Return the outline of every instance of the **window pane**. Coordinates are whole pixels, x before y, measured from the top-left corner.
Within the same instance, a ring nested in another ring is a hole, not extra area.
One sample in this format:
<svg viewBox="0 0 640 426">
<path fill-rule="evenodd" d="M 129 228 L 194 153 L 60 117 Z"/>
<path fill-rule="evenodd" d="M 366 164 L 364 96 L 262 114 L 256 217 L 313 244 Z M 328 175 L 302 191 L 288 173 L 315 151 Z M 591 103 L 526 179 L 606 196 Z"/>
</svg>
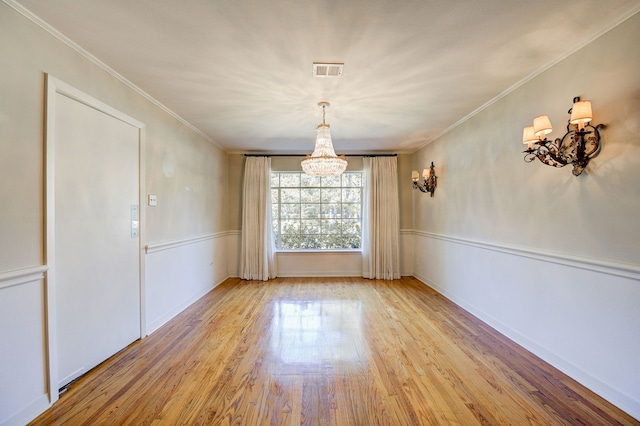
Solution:
<svg viewBox="0 0 640 426">
<path fill-rule="evenodd" d="M 300 185 L 300 173 L 280 173 L 280 186 L 283 187 L 299 187 Z"/>
<path fill-rule="evenodd" d="M 338 235 L 328 235 L 324 237 L 323 242 L 323 248 L 326 249 L 338 249 L 342 248 L 343 244 L 342 241 L 342 237 Z"/>
<path fill-rule="evenodd" d="M 321 209 L 322 217 L 325 218 L 339 218 L 341 214 L 341 208 L 340 204 L 322 204 Z"/>
<path fill-rule="evenodd" d="M 320 185 L 321 181 L 319 176 L 312 176 L 306 174 L 306 173 L 302 173 L 304 174 L 301 174 L 301 185 L 299 186 L 306 187 L 320 187 Z"/>
<path fill-rule="evenodd" d="M 300 221 L 298 220 L 286 219 L 281 219 L 281 231 L 283 235 L 288 234 L 299 234 L 300 228 Z"/>
<path fill-rule="evenodd" d="M 345 236 L 344 239 L 343 244 L 343 248 L 356 249 L 361 247 L 361 235 L 352 235 L 348 236 Z"/>
<path fill-rule="evenodd" d="M 283 204 L 282 203 L 280 215 L 281 213 L 281 218 L 299 218 L 300 216 L 300 204 Z"/>
<path fill-rule="evenodd" d="M 325 234 L 340 234 L 341 232 L 341 221 L 338 219 L 323 219 L 322 222 L 322 233 Z"/>
<path fill-rule="evenodd" d="M 329 176 L 327 177 L 322 177 L 321 180 L 321 186 L 324 187 L 340 187 L 341 181 L 341 177 L 339 176 Z"/>
<path fill-rule="evenodd" d="M 308 249 L 321 249 L 323 248 L 322 241 L 323 240 L 321 236 L 306 236 L 302 244 L 303 248 Z"/>
<path fill-rule="evenodd" d="M 279 185 L 279 173 L 272 172 L 270 175 L 270 181 L 271 187 L 278 187 Z"/>
<path fill-rule="evenodd" d="M 361 224 L 359 219 L 345 219 L 342 223 L 342 234 L 356 235 L 360 235 L 361 233 Z"/>
<path fill-rule="evenodd" d="M 345 172 L 342 176 L 342 186 L 345 187 L 361 187 L 362 185 L 362 173 L 355 173 Z"/>
<path fill-rule="evenodd" d="M 360 203 L 361 199 L 361 191 L 358 187 L 358 189 L 345 188 L 347 189 L 342 189 L 342 202 L 356 203 Z"/>
<path fill-rule="evenodd" d="M 304 218 L 319 218 L 321 215 L 321 205 L 319 204 L 305 204 L 301 205 L 301 217 Z"/>
<path fill-rule="evenodd" d="M 281 195 L 280 193 L 281 198 L 280 202 L 283 203 L 300 203 L 300 189 L 298 188 L 290 188 L 292 189 L 286 188 L 288 189 L 281 189 Z"/>
<path fill-rule="evenodd" d="M 339 203 L 341 200 L 341 190 L 338 188 L 331 188 L 325 189 L 324 187 L 321 191 L 321 199 L 322 203 Z"/>
<path fill-rule="evenodd" d="M 316 219 L 311 219 L 313 220 L 302 220 L 301 223 L 301 233 L 306 234 L 320 234 L 321 232 L 320 224 L 320 220 Z"/>
<path fill-rule="evenodd" d="M 343 204 L 342 207 L 342 217 L 345 218 L 360 218 L 361 216 L 361 205 L 359 204 Z"/>
<path fill-rule="evenodd" d="M 271 192 L 271 199 L 272 205 L 276 205 L 279 204 L 280 200 L 279 199 L 279 190 L 277 189 L 272 189 Z"/>
<path fill-rule="evenodd" d="M 320 200 L 321 191 L 320 193 L 321 190 L 317 188 L 305 188 L 301 189 L 301 195 L 300 199 L 302 203 L 320 203 L 321 199 Z"/>
<path fill-rule="evenodd" d="M 301 244 L 301 240 L 300 236 L 297 235 L 293 236 L 287 235 L 283 235 L 281 238 L 281 244 L 280 248 L 285 249 L 297 249 L 304 248 Z"/>
</svg>

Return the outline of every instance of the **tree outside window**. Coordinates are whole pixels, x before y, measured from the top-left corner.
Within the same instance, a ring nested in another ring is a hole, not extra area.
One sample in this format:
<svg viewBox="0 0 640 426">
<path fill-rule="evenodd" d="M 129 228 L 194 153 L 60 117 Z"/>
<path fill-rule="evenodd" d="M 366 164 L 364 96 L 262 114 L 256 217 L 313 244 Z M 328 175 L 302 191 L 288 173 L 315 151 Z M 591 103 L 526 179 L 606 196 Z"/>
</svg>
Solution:
<svg viewBox="0 0 640 426">
<path fill-rule="evenodd" d="M 277 249 L 285 250 L 300 250 L 361 249 L 362 199 L 362 172 L 346 172 L 339 176 L 331 177 L 310 176 L 300 172 L 271 172 L 272 212 L 273 226 Z"/>
</svg>

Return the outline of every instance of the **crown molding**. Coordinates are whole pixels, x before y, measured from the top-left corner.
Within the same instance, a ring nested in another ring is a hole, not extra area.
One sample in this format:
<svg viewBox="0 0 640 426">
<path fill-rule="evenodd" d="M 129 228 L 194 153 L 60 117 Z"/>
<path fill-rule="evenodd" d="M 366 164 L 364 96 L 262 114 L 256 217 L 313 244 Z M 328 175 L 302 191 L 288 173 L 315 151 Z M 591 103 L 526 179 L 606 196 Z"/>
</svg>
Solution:
<svg viewBox="0 0 640 426">
<path fill-rule="evenodd" d="M 13 0 L 0 0 L 63 43 L 84 57 L 109 74 L 153 104 L 177 120 L 182 124 L 212 144 L 226 153 L 226 150 L 209 136 L 183 118 L 129 80 L 63 34 L 52 26 L 19 3 Z"/>
</svg>

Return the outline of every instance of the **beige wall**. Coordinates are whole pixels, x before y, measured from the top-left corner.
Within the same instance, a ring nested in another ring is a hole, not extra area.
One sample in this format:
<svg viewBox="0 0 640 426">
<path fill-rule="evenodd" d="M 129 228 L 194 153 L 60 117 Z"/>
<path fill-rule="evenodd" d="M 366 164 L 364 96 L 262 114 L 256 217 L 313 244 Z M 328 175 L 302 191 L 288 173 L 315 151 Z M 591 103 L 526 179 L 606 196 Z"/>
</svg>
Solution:
<svg viewBox="0 0 640 426">
<path fill-rule="evenodd" d="M 626 21 L 499 100 L 414 154 L 413 165 L 416 170 L 434 160 L 439 180 L 434 199 L 414 192 L 414 213 L 415 275 L 484 321 L 631 414 L 640 419 L 640 371 L 637 366 L 640 349 L 640 53 L 640 13 Z M 573 96 L 592 100 L 594 123 L 604 123 L 602 153 L 592 160 L 582 176 L 573 177 L 570 167 L 555 169 L 536 161 L 527 165 L 523 160 L 522 130 L 538 115 L 548 114 L 554 126 L 553 138 L 563 136 Z"/>
<path fill-rule="evenodd" d="M 551 361 L 555 359 L 575 376 L 635 413 L 640 413 L 640 393 L 636 354 L 640 352 L 640 295 L 636 271 L 640 266 L 640 195 L 640 55 L 635 42 L 640 39 L 640 18 L 638 14 L 414 154 L 398 156 L 401 229 L 414 229 L 417 274 L 459 303 L 524 344 Z M 15 284 L 13 271 L 44 266 L 44 186 L 43 163 L 44 73 L 48 73 L 145 124 L 144 181 L 143 194 L 156 194 L 159 206 L 146 208 L 144 244 L 154 245 L 241 229 L 241 194 L 244 157 L 227 154 L 179 120 L 0 1 L 0 279 L 0 384 L 0 423 L 9 418 L 19 423 L 22 408 L 32 414 L 46 407 L 45 389 L 44 304 L 42 282 L 35 280 Z M 549 114 L 559 136 L 572 98 L 578 94 L 593 102 L 595 123 L 606 123 L 603 149 L 582 177 L 574 177 L 568 168 L 554 169 L 537 163 L 525 164 L 522 159 L 521 131 L 538 114 Z M 146 273 L 149 293 L 172 283 L 203 281 L 189 293 L 162 293 L 167 305 L 160 305 L 158 315 L 178 312 L 227 272 L 221 268 L 212 278 L 204 272 L 216 268 L 214 259 L 225 255 L 226 236 L 199 242 L 212 251 L 182 269 L 177 268 L 201 249 L 195 244 L 178 256 L 170 249 L 157 249 Z M 496 251 L 489 256 L 476 248 L 462 252 L 454 239 L 463 240 L 468 248 L 475 242 L 497 245 L 502 250 L 524 249 L 594 259 L 592 264 L 610 271 L 612 262 L 630 266 L 623 275 L 585 271 L 540 260 L 515 265 L 514 256 Z M 439 179 L 435 198 L 410 189 L 410 169 L 421 170 L 434 161 Z M 164 273 L 169 264 L 176 275 Z"/>
<path fill-rule="evenodd" d="M 434 160 L 440 181 L 434 199 L 416 196 L 415 229 L 473 239 L 555 251 L 636 264 L 640 264 L 640 195 L 640 67 L 640 56 L 634 42 L 640 39 L 640 16 L 637 15 L 519 88 L 416 153 L 413 160 L 415 170 Z M 546 166 L 538 161 L 527 165 L 523 160 L 522 130 L 538 115 L 548 114 L 554 127 L 553 138 L 564 134 L 573 96 L 592 100 L 594 123 L 605 123 L 602 153 L 591 162 L 583 175 L 574 177 L 569 166 L 559 169 Z"/>
<path fill-rule="evenodd" d="M 47 267 L 44 251 L 45 192 L 44 187 L 44 109 L 46 73 L 145 124 L 145 148 L 141 155 L 146 186 L 140 187 L 142 194 L 157 194 L 158 207 L 148 207 L 141 220 L 146 230 L 141 246 L 189 239 L 209 235 L 224 235 L 207 241 L 209 251 L 200 257 L 176 255 L 170 249 L 159 252 L 164 257 L 157 263 L 163 266 L 195 257 L 198 262 L 172 279 L 165 272 L 153 270 L 155 264 L 147 264 L 146 281 L 147 311 L 177 312 L 228 274 L 226 263 L 216 260 L 226 253 L 218 247 L 223 245 L 227 224 L 228 155 L 168 112 L 3 2 L 0 2 L 0 384 L 0 423 L 22 424 L 47 407 L 50 401 L 46 393 L 48 347 L 46 343 L 48 285 L 44 279 Z M 157 301 L 163 297 L 168 301 L 163 305 Z"/>
<path fill-rule="evenodd" d="M 400 229 L 413 229 L 413 199 L 411 175 L 412 167 L 412 155 L 406 154 L 400 154 L 398 157 L 398 172 L 399 202 L 400 224 Z M 427 194 L 422 194 L 427 196 Z"/>
<path fill-rule="evenodd" d="M 227 154 L 138 93 L 58 40 L 5 4 L 0 2 L 0 53 L 2 60 L 2 72 L 0 84 L 0 194 L 0 271 L 35 265 L 42 263 L 43 207 L 43 128 L 44 74 L 48 73 L 61 80 L 144 123 L 146 127 L 146 151 L 143 155 L 145 160 L 147 188 L 142 189 L 158 196 L 158 207 L 148 209 L 147 226 L 148 242 L 166 241 L 226 230 Z"/>
<path fill-rule="evenodd" d="M 228 192 L 229 196 L 228 211 L 228 230 L 241 230 L 242 226 L 242 204 L 243 182 L 245 157 L 241 154 L 233 154 L 229 156 L 229 185 Z"/>
</svg>

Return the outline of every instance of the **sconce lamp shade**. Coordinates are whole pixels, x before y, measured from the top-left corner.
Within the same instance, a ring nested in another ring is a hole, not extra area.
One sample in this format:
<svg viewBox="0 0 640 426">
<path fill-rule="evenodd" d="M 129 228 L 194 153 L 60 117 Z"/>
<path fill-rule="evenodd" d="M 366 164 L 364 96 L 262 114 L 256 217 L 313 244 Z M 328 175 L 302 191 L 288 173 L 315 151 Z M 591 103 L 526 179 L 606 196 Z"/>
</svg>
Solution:
<svg viewBox="0 0 640 426">
<path fill-rule="evenodd" d="M 523 142 L 524 144 L 528 144 L 528 147 L 531 148 L 533 143 L 538 141 L 538 137 L 535 136 L 534 127 L 535 126 L 529 126 L 524 128 L 523 133 Z"/>
<path fill-rule="evenodd" d="M 412 171 L 413 189 L 418 189 L 424 193 L 430 193 L 433 198 L 434 191 L 437 185 L 437 176 L 435 175 L 434 164 L 432 161 L 430 169 L 423 169 L 422 173 L 424 180 L 422 183 L 418 182 L 419 178 L 418 171 Z"/>
<path fill-rule="evenodd" d="M 543 138 L 548 134 L 552 132 L 552 127 L 549 118 L 545 115 L 535 117 L 534 122 L 534 135 Z"/>
<path fill-rule="evenodd" d="M 567 112 L 570 116 L 566 127 L 567 131 L 562 137 L 547 139 L 547 135 L 552 131 L 550 120 L 546 115 L 536 117 L 532 127 L 525 127 L 523 131 L 523 143 L 528 144 L 528 148 L 523 151 L 525 163 L 530 163 L 537 159 L 545 165 L 558 168 L 571 165 L 573 169 L 572 174 L 577 177 L 584 171 L 593 157 L 597 156 L 601 149 L 600 138 L 600 130 L 604 128 L 604 124 L 593 124 L 592 119 L 591 101 L 581 101 L 580 97 L 573 97 L 573 107 Z"/>
<path fill-rule="evenodd" d="M 570 122 L 572 124 L 577 124 L 579 128 L 583 128 L 585 124 L 592 120 L 592 116 L 591 101 L 579 101 L 574 103 L 571 111 Z"/>
</svg>

